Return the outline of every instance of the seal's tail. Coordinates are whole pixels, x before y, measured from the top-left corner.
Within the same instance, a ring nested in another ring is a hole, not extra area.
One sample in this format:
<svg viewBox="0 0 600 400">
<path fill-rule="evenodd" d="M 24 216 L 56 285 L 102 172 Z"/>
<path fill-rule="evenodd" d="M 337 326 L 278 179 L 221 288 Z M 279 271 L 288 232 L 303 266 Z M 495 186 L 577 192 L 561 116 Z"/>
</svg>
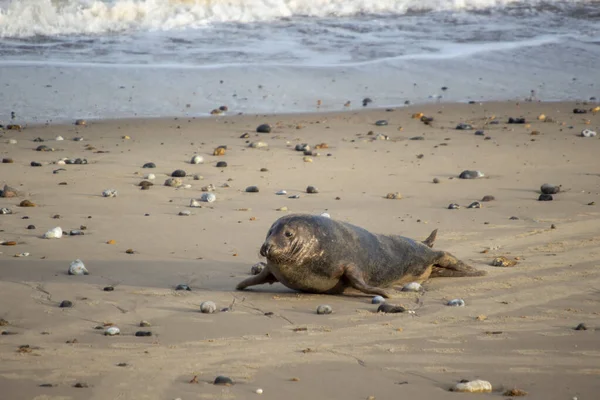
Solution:
<svg viewBox="0 0 600 400">
<path fill-rule="evenodd" d="M 424 244 L 431 248 L 432 248 L 437 235 L 438 230 L 436 228 L 429 236 L 428 238 L 423 241 Z"/>
<path fill-rule="evenodd" d="M 487 274 L 487 271 L 478 270 L 466 264 L 447 252 L 443 252 L 442 256 L 434 265 L 430 277 L 466 277 L 483 276 Z"/>
</svg>

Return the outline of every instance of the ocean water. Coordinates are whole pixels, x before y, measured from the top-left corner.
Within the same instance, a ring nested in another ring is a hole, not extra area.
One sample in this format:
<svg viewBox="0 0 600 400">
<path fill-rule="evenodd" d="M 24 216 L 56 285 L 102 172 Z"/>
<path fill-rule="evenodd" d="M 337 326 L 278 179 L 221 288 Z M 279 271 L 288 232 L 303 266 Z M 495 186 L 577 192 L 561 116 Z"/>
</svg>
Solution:
<svg viewBox="0 0 600 400">
<path fill-rule="evenodd" d="M 408 102 L 513 100 L 530 98 L 533 89 L 536 100 L 555 100 L 600 98 L 600 0 L 163 0 L 0 0 L 0 120 L 6 121 L 13 110 L 20 121 L 40 122 L 69 120 L 75 118 L 113 118 L 143 116 L 205 116 L 216 107 L 227 105 L 231 113 L 271 113 L 342 110 L 362 107 L 363 97 L 373 98 L 372 106 L 401 106 Z"/>
</svg>

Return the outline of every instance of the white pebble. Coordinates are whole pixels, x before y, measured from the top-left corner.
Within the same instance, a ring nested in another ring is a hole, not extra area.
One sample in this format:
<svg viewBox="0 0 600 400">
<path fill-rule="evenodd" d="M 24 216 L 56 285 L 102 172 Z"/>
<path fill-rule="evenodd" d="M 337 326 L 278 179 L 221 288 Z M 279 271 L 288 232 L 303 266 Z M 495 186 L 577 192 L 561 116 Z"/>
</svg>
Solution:
<svg viewBox="0 0 600 400">
<path fill-rule="evenodd" d="M 202 194 L 200 200 L 204 202 L 208 202 L 210 203 L 215 201 L 216 199 L 216 198 L 215 194 L 208 192 Z"/>
<path fill-rule="evenodd" d="M 263 392 L 264 391 L 260 388 L 256 389 L 256 391 L 257 394 L 262 394 Z"/>
<path fill-rule="evenodd" d="M 454 391 L 458 392 L 481 393 L 488 393 L 492 391 L 492 386 L 490 382 L 482 380 L 476 380 L 463 383 L 457 383 L 454 388 Z"/>
<path fill-rule="evenodd" d="M 287 191 L 285 190 L 281 190 L 277 192 L 276 191 L 276 195 L 286 195 L 287 193 Z"/>
<path fill-rule="evenodd" d="M 66 165 L 66 162 L 64 160 L 60 160 L 56 162 L 56 165 Z"/>
<path fill-rule="evenodd" d="M 213 313 L 216 311 L 216 307 L 217 308 L 215 303 L 211 301 L 204 301 L 206 302 L 202 302 L 200 306 L 200 309 L 202 313 Z"/>
<path fill-rule="evenodd" d="M 65 139 L 61 136 L 58 136 L 54 139 L 57 141 L 62 141 Z"/>
<path fill-rule="evenodd" d="M 332 313 L 332 307 L 328 305 L 319 305 L 317 308 L 316 312 L 321 315 L 330 314 Z"/>
<path fill-rule="evenodd" d="M 17 140 L 13 139 L 10 139 L 6 142 L 9 144 L 17 144 Z"/>
<path fill-rule="evenodd" d="M 151 173 L 146 175 L 145 175 L 144 179 L 151 180 L 153 180 L 157 177 L 153 174 Z"/>
<path fill-rule="evenodd" d="M 191 160 L 190 163 L 193 164 L 200 164 L 204 162 L 204 158 L 202 156 L 198 155 L 194 155 Z"/>
<path fill-rule="evenodd" d="M 115 326 L 111 326 L 104 331 L 104 335 L 109 336 L 113 336 L 118 335 L 120 334 L 120 330 L 119 328 Z"/>
<path fill-rule="evenodd" d="M 330 214 L 325 212 L 324 212 L 319 215 L 322 217 L 331 218 Z"/>
<path fill-rule="evenodd" d="M 264 148 L 268 147 L 268 144 L 266 142 L 262 142 L 261 141 L 257 142 L 254 142 L 250 143 L 249 147 L 254 148 Z"/>
<path fill-rule="evenodd" d="M 192 187 L 192 185 L 190 184 L 185 184 L 179 188 L 187 189 L 191 189 Z"/>
<path fill-rule="evenodd" d="M 103 197 L 117 197 L 118 193 L 117 190 L 113 189 L 107 189 L 103 191 L 102 194 Z"/>
<path fill-rule="evenodd" d="M 381 296 L 377 295 L 372 298 L 372 304 L 381 304 L 385 302 L 385 298 Z"/>
<path fill-rule="evenodd" d="M 465 306 L 465 301 L 462 299 L 452 299 L 454 300 L 450 300 L 447 304 L 449 306 L 456 306 L 461 307 Z"/>
<path fill-rule="evenodd" d="M 581 132 L 581 136 L 584 137 L 594 137 L 598 134 L 594 131 L 589 129 L 585 129 Z"/>
<path fill-rule="evenodd" d="M 418 292 L 422 290 L 422 286 L 419 283 L 415 282 L 411 282 L 405 285 L 404 285 L 401 291 L 408 292 Z"/>
<path fill-rule="evenodd" d="M 190 216 L 191 214 L 192 213 L 188 210 L 182 210 L 184 211 L 180 211 L 179 214 L 181 216 Z"/>
<path fill-rule="evenodd" d="M 84 264 L 80 259 L 76 259 L 75 261 L 71 262 L 68 272 L 69 275 L 88 275 L 89 273 Z"/>
<path fill-rule="evenodd" d="M 46 232 L 43 236 L 46 239 L 57 239 L 62 237 L 63 233 L 61 227 L 56 227 Z"/>
</svg>

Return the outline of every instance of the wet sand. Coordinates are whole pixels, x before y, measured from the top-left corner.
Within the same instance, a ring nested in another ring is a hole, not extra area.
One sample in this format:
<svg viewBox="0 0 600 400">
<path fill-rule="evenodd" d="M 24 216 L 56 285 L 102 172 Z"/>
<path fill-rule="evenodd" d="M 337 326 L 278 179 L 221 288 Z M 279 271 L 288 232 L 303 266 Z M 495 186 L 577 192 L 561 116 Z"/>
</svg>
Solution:
<svg viewBox="0 0 600 400">
<path fill-rule="evenodd" d="M 584 128 L 600 132 L 600 114 L 573 114 L 573 108 L 592 109 L 596 104 L 503 102 L 478 104 L 442 104 L 401 108 L 390 111 L 371 109 L 341 113 L 92 121 L 85 127 L 70 125 L 27 126 L 22 131 L 4 130 L 0 146 L 0 157 L 14 159 L 14 163 L 0 165 L 0 186 L 7 184 L 23 193 L 19 198 L 0 198 L 0 207 L 10 208 L 14 214 L 0 216 L 0 241 L 17 241 L 17 246 L 0 246 L 0 317 L 9 323 L 0 329 L 13 335 L 0 335 L 0 397 L 14 399 L 194 399 L 254 398 L 259 387 L 264 399 L 384 399 L 411 396 L 426 400 L 473 396 L 447 391 L 460 379 L 490 380 L 495 391 L 477 397 L 501 398 L 504 391 L 515 387 L 527 391 L 529 399 L 593 399 L 600 388 L 600 312 L 600 195 L 600 139 L 577 137 Z M 412 314 L 377 314 L 369 296 L 354 293 L 338 296 L 299 294 L 276 283 L 237 293 L 234 286 L 249 275 L 251 265 L 261 260 L 258 250 L 271 223 L 289 212 L 326 213 L 378 233 L 399 234 L 423 240 L 433 229 L 439 229 L 436 245 L 489 274 L 478 278 L 437 278 L 424 283 L 425 294 L 398 292 L 392 302 L 416 311 Z M 216 202 L 190 209 L 190 199 L 202 196 L 201 186 L 215 185 Z M 85 226 L 84 235 L 51 240 L 41 236 L 56 225 L 67 231 Z M 329 145 L 306 163 L 294 145 L 324 143 Z M 188 189 L 162 186 L 176 168 L 186 170 Z M 562 191 L 549 202 L 537 201 L 542 183 L 562 184 Z M 89 276 L 67 276 L 69 263 L 78 258 L 86 264 Z M 201 314 L 198 305 L 207 299 L 216 302 L 219 309 L 233 305 L 232 311 Z M 519 257 L 517 266 L 504 268 L 489 265 L 496 256 Z M 111 322 L 120 328 L 121 336 L 108 337 L 95 327 Z M 458 179 L 461 170 L 481 170 L 486 177 L 473 180 Z M 146 191 L 136 186 L 148 172 L 156 175 L 155 185 Z M 88 159 L 87 165 L 51 165 L 63 157 Z M 211 385 L 217 375 L 227 375 L 236 382 L 231 388 Z M 479 209 L 465 208 L 487 194 L 496 198 Z M 418 111 L 435 118 L 430 126 L 410 117 Z M 333 306 L 333 315 L 317 315 L 314 311 L 320 303 Z M 274 125 L 271 134 L 254 133 L 262 122 Z M 447 307 L 446 300 L 464 298 L 466 307 Z M 267 149 L 250 149 L 247 143 L 260 140 L 269 144 Z M 526 117 L 528 124 L 506 124 L 509 117 Z M 227 145 L 225 156 L 212 156 L 214 147 Z M 101 197 L 103 189 L 117 189 L 116 198 Z M 204 156 L 204 164 L 189 164 L 194 153 Z M 455 130 L 460 122 L 473 124 L 474 130 Z M 384 199 L 389 192 L 401 192 L 402 200 Z M 151 330 L 153 337 L 134 337 L 138 330 Z M 74 308 L 59 309 L 61 300 L 72 300 Z M 39 144 L 55 148 L 54 152 L 36 152 Z M 176 284 L 188 284 L 192 291 L 174 291 Z M 319 194 L 305 194 L 307 185 L 317 186 Z M 299 200 L 274 194 L 283 188 Z M 244 193 L 251 184 L 260 187 L 260 193 Z M 38 206 L 17 207 L 25 198 Z M 157 169 L 141 169 L 146 162 L 155 162 Z M 215 168 L 216 161 L 227 161 L 228 168 Z M 137 326 L 142 319 L 152 323 L 147 329 Z M 451 202 L 463 206 L 457 210 L 446 209 Z M 556 122 L 538 121 L 542 113 Z M 381 118 L 389 122 L 388 126 L 374 126 Z M 589 330 L 573 330 L 582 321 Z M 73 388 L 77 382 L 88 384 L 88 388 Z M 374 140 L 381 133 L 390 140 Z M 30 167 L 31 160 L 44 166 Z"/>
</svg>

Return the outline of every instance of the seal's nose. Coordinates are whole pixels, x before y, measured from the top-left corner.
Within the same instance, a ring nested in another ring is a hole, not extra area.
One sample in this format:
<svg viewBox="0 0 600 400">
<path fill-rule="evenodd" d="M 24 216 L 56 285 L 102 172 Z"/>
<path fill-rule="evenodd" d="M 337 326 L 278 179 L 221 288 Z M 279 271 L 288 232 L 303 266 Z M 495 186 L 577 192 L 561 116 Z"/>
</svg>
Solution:
<svg viewBox="0 0 600 400">
<path fill-rule="evenodd" d="M 260 255 L 264 257 L 267 257 L 271 246 L 269 243 L 265 242 L 261 247 L 260 251 Z"/>
</svg>

